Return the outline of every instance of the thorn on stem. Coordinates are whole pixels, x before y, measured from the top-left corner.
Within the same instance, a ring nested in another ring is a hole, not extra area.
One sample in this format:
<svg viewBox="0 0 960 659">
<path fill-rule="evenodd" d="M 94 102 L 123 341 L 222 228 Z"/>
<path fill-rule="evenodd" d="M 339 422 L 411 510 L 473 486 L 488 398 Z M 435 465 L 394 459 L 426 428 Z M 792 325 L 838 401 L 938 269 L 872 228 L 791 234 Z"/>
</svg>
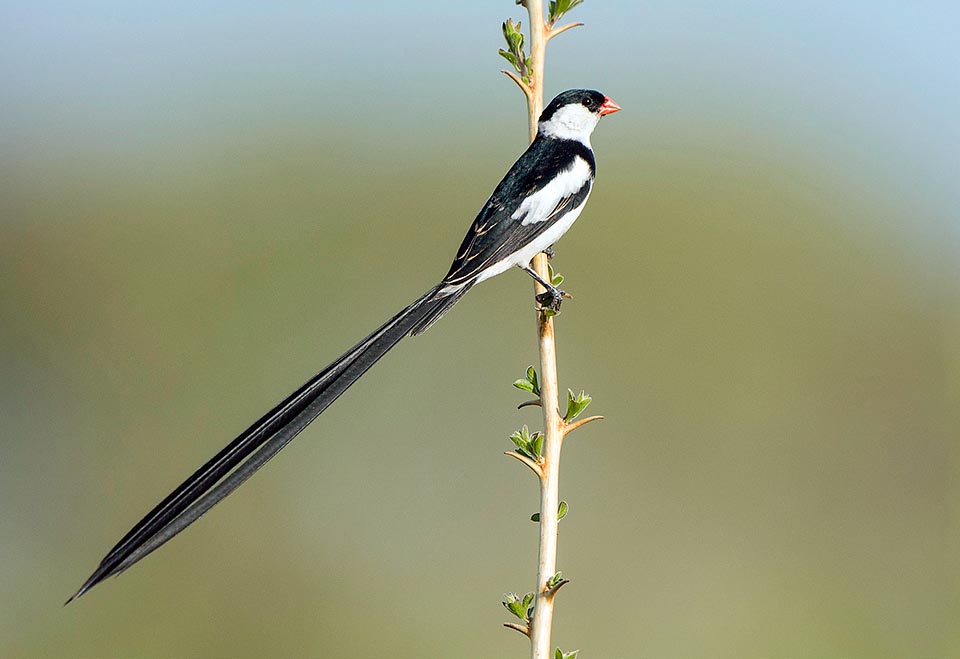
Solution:
<svg viewBox="0 0 960 659">
<path fill-rule="evenodd" d="M 529 627 L 516 623 L 508 622 L 502 625 L 507 628 L 512 629 L 521 633 L 530 638 L 530 632 Z"/>
<path fill-rule="evenodd" d="M 585 424 L 606 418 L 602 416 L 592 416 L 582 419 L 581 419 L 569 424 L 564 424 L 563 431 L 564 436 L 572 432 Z"/>
<path fill-rule="evenodd" d="M 546 591 L 545 595 L 549 597 L 555 596 L 556 592 L 562 587 L 566 584 L 571 580 L 563 579 L 551 588 Z"/>
<path fill-rule="evenodd" d="M 582 26 L 585 24 L 581 22 L 575 22 L 562 26 L 558 28 L 551 29 L 547 34 L 547 41 L 570 29 Z"/>
<path fill-rule="evenodd" d="M 506 75 L 510 78 L 519 86 L 521 90 L 527 98 L 527 99 L 531 99 L 533 93 L 529 86 L 515 73 L 511 71 L 506 70 L 502 70 L 502 73 Z"/>
<path fill-rule="evenodd" d="M 507 451 L 503 454 L 512 457 L 520 461 L 528 467 L 542 480 L 543 476 L 543 472 L 540 466 L 525 456 L 515 451 Z"/>
</svg>

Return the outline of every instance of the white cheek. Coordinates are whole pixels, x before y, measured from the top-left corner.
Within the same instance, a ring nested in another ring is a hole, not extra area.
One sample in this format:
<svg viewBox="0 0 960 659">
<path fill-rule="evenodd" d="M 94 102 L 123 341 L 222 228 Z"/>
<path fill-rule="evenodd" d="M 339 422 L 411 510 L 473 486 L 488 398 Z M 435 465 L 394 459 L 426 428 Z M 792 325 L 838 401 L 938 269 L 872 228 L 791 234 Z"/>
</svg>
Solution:
<svg viewBox="0 0 960 659">
<path fill-rule="evenodd" d="M 591 112 L 581 105 L 575 104 L 563 107 L 556 112 L 551 119 L 541 124 L 539 130 L 546 137 L 579 141 L 590 147 L 590 136 L 599 121 L 599 116 Z"/>
</svg>

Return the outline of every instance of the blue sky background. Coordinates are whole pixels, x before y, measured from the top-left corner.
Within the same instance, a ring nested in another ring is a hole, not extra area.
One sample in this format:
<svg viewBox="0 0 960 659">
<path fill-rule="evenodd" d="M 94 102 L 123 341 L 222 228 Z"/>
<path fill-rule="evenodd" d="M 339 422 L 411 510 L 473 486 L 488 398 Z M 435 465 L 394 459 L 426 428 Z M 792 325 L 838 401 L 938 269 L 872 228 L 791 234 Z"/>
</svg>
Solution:
<svg viewBox="0 0 960 659">
<path fill-rule="evenodd" d="M 151 150 L 181 152 L 207 140 L 258 128 L 281 131 L 309 125 L 319 133 L 335 121 L 338 134 L 363 132 L 366 142 L 406 146 L 430 127 L 477 134 L 488 124 L 505 123 L 518 99 L 494 74 L 500 64 L 491 30 L 505 15 L 522 16 L 520 9 L 489 3 L 339 3 L 329 7 L 316 3 L 36 3 L 3 3 L 0 77 L 5 89 L 2 140 L 14 163 L 62 159 L 64 150 L 77 154 Z M 958 55 L 953 33 L 960 11 L 954 3 L 811 3 L 789 6 L 757 2 L 715 3 L 641 3 L 604 1 L 580 6 L 575 17 L 589 24 L 576 37 L 551 43 L 550 91 L 585 85 L 606 89 L 633 113 L 627 138 L 637 150 L 685 117 L 708 130 L 722 123 L 729 138 L 790 139 L 823 167 L 853 157 L 864 183 L 902 189 L 910 203 L 942 209 L 956 201 L 952 179 L 957 165 Z M 685 139 L 698 139 L 684 124 Z"/>
</svg>

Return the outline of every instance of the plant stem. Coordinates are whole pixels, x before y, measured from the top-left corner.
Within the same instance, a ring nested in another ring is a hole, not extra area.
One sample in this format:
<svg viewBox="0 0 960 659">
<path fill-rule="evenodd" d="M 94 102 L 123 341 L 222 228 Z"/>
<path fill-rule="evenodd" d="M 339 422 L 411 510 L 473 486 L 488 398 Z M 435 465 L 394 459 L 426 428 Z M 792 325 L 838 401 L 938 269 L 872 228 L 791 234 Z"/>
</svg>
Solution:
<svg viewBox="0 0 960 659">
<path fill-rule="evenodd" d="M 551 637 L 555 594 L 546 583 L 557 571 L 559 485 L 559 469 L 563 430 L 563 421 L 558 410 L 558 381 L 553 317 L 538 311 L 537 326 L 540 359 L 541 397 L 545 433 L 544 454 L 540 477 L 540 508 L 538 566 L 536 604 L 530 627 L 531 659 L 549 659 L 551 650 Z M 530 140 L 536 138 L 539 117 L 543 110 L 544 66 L 548 30 L 545 23 L 542 0 L 526 0 L 524 4 L 528 11 L 531 42 L 532 69 L 527 97 Z M 541 252 L 533 260 L 533 267 L 542 278 L 549 280 L 547 256 Z M 538 295 L 546 289 L 535 283 L 535 288 Z"/>
<path fill-rule="evenodd" d="M 532 71 L 530 77 L 530 88 L 531 94 L 527 95 L 528 107 L 528 120 L 531 143 L 537 136 L 538 120 L 543 108 L 543 87 L 545 52 L 548 34 L 544 20 L 542 0 L 526 0 L 523 5 L 528 9 L 531 44 Z M 543 260 L 545 265 L 546 261 L 544 256 Z"/>
</svg>

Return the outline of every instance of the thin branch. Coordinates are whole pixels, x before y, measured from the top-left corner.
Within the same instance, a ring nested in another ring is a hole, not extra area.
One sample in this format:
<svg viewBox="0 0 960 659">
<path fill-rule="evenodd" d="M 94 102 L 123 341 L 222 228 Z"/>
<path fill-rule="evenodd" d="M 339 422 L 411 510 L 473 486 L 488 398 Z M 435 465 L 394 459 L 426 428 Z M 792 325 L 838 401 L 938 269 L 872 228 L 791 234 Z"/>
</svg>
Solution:
<svg viewBox="0 0 960 659">
<path fill-rule="evenodd" d="M 519 86 L 521 90 L 529 101 L 532 97 L 533 93 L 529 86 L 515 73 L 506 69 L 501 71 L 510 78 Z"/>
<path fill-rule="evenodd" d="M 565 424 L 563 432 L 565 436 L 584 425 L 591 422 L 598 420 L 604 419 L 604 416 L 592 416 L 581 419 L 569 424 Z"/>
<path fill-rule="evenodd" d="M 582 26 L 585 24 L 581 22 L 575 22 L 556 28 L 550 30 L 547 35 L 547 42 L 562 33 L 570 29 Z"/>
<path fill-rule="evenodd" d="M 531 460 L 527 457 L 515 451 L 507 451 L 503 454 L 512 457 L 520 461 L 528 467 L 537 475 L 539 479 L 543 480 L 543 472 L 540 465 Z"/>
<path fill-rule="evenodd" d="M 503 626 L 517 631 L 523 634 L 528 637 L 530 637 L 530 631 L 528 627 L 517 623 L 507 622 L 509 623 L 503 623 Z"/>
<path fill-rule="evenodd" d="M 571 582 L 567 579 L 563 579 L 550 589 L 547 593 L 548 596 L 552 598 L 561 587 Z"/>
<path fill-rule="evenodd" d="M 521 409 L 525 407 L 532 406 L 542 406 L 542 403 L 540 399 L 537 399 L 528 401 L 522 403 L 517 406 L 517 409 Z"/>
</svg>

